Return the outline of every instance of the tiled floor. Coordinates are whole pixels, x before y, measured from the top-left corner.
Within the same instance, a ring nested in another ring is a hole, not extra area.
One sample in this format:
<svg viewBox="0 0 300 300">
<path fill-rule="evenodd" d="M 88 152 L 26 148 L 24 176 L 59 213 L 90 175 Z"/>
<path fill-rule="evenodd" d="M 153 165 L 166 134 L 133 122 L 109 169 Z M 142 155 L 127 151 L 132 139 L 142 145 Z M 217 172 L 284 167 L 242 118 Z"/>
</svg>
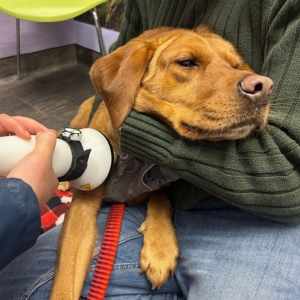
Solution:
<svg viewBox="0 0 300 300">
<path fill-rule="evenodd" d="M 95 90 L 90 80 L 88 75 L 90 67 L 86 65 L 76 63 L 66 68 L 49 72 L 40 72 L 37 74 L 25 77 L 18 81 L 16 78 L 12 79 L 0 79 L 0 113 L 6 113 L 10 115 L 20 115 L 30 117 L 37 120 L 47 126 L 56 130 L 62 129 L 61 127 L 69 125 L 70 121 L 75 115 L 80 104 L 89 97 L 95 94 Z"/>
</svg>

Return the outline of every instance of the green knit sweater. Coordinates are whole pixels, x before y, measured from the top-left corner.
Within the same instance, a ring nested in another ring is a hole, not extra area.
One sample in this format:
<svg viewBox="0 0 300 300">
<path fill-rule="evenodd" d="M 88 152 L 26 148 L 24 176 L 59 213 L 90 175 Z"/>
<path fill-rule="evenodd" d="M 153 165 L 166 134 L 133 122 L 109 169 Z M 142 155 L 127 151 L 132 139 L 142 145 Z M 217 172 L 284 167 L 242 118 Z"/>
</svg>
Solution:
<svg viewBox="0 0 300 300">
<path fill-rule="evenodd" d="M 163 25 L 177 27 L 191 28 L 202 23 L 207 23 L 219 34 L 234 44 L 241 55 L 256 72 L 271 77 L 274 82 L 274 91 L 271 98 L 271 109 L 268 127 L 258 136 L 252 136 L 243 140 L 218 142 L 200 141 L 195 142 L 184 140 L 162 123 L 149 116 L 132 111 L 121 128 L 121 151 L 143 157 L 172 168 L 183 179 L 172 186 L 172 200 L 175 207 L 181 209 L 189 209 L 202 200 L 213 195 L 247 211 L 279 221 L 300 221 L 300 58 L 300 0 L 144 0 L 125 0 L 125 11 L 119 38 L 111 50 L 115 49 L 146 30 Z"/>
</svg>

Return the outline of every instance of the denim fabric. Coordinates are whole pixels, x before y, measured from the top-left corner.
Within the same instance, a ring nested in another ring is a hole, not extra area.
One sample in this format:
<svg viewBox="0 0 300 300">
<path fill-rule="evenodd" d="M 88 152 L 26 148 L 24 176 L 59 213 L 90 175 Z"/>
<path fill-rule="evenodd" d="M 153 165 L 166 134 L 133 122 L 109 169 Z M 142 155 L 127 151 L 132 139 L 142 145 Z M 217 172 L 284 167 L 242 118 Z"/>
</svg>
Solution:
<svg viewBox="0 0 300 300">
<path fill-rule="evenodd" d="M 37 197 L 32 188 L 32 187 L 20 179 L 16 178 L 0 178 L 0 243 L 1 247 L 0 254 L 0 270 L 9 263 L 16 257 L 33 246 L 35 243 L 41 231 L 40 210 Z"/>
<path fill-rule="evenodd" d="M 209 204 L 190 211 L 174 211 L 174 222 L 180 245 L 180 257 L 176 274 L 159 290 L 152 291 L 151 286 L 144 275 L 139 275 L 139 254 L 142 244 L 142 238 L 136 231 L 145 217 L 146 211 L 145 204 L 137 207 L 127 207 L 125 211 L 117 255 L 106 298 L 112 300 L 159 299 L 186 299 L 193 300 L 206 299 L 237 300 L 246 299 L 261 300 L 284 299 L 288 300 L 299 299 L 300 291 L 300 225 L 280 223 L 261 218 L 232 207 L 220 201 L 215 201 Z M 15 260 L 0 272 L 0 300 L 31 299 L 42 300 L 48 298 L 52 282 L 56 251 L 60 228 L 57 227 L 40 236 L 36 245 Z M 91 272 L 87 275 L 82 293 L 82 300 L 87 296 L 97 258 L 96 252 L 91 268 Z M 108 207 L 104 207 L 98 217 L 98 226 L 102 232 L 105 225 Z M 97 246 L 98 251 L 101 238 Z"/>
</svg>

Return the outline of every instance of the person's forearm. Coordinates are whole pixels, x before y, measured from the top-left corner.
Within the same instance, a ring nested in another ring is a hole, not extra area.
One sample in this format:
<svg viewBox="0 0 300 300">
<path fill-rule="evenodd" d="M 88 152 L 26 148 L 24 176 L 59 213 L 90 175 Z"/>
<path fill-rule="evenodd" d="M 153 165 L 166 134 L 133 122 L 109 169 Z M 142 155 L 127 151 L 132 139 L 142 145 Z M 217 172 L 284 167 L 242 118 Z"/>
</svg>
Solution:
<svg viewBox="0 0 300 300">
<path fill-rule="evenodd" d="M 1 222 L 0 231 L 0 243 L 1 247 L 0 252 L 0 270 L 14 258 L 34 245 L 40 233 L 41 224 L 40 217 L 40 210 L 37 199 L 31 187 L 20 179 L 11 178 L 7 179 L 0 179 L 0 218 Z"/>
<path fill-rule="evenodd" d="M 246 210 L 267 216 L 274 219 L 300 220 L 299 182 L 300 182 L 299 174 L 296 168 L 300 159 L 299 145 L 292 139 L 278 129 L 271 126 L 259 137 L 252 137 L 244 140 L 218 143 L 205 141 L 193 142 L 184 141 L 170 129 L 166 126 L 148 116 L 132 112 L 130 117 L 122 127 L 121 142 L 123 152 L 133 154 L 172 168 L 179 176 L 218 197 Z"/>
</svg>

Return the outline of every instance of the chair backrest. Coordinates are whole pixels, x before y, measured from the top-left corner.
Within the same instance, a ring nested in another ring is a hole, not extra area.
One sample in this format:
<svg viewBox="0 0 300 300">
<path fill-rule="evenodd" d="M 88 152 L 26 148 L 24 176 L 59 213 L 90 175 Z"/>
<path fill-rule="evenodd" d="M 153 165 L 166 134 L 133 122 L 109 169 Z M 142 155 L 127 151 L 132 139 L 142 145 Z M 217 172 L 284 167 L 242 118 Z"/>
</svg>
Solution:
<svg viewBox="0 0 300 300">
<path fill-rule="evenodd" d="M 89 10 L 99 5 L 108 1 L 109 0 L 2 0 L 0 3 L 0 10 L 7 14 L 19 19 L 37 22 L 54 22 L 68 20 L 80 15 Z"/>
</svg>

